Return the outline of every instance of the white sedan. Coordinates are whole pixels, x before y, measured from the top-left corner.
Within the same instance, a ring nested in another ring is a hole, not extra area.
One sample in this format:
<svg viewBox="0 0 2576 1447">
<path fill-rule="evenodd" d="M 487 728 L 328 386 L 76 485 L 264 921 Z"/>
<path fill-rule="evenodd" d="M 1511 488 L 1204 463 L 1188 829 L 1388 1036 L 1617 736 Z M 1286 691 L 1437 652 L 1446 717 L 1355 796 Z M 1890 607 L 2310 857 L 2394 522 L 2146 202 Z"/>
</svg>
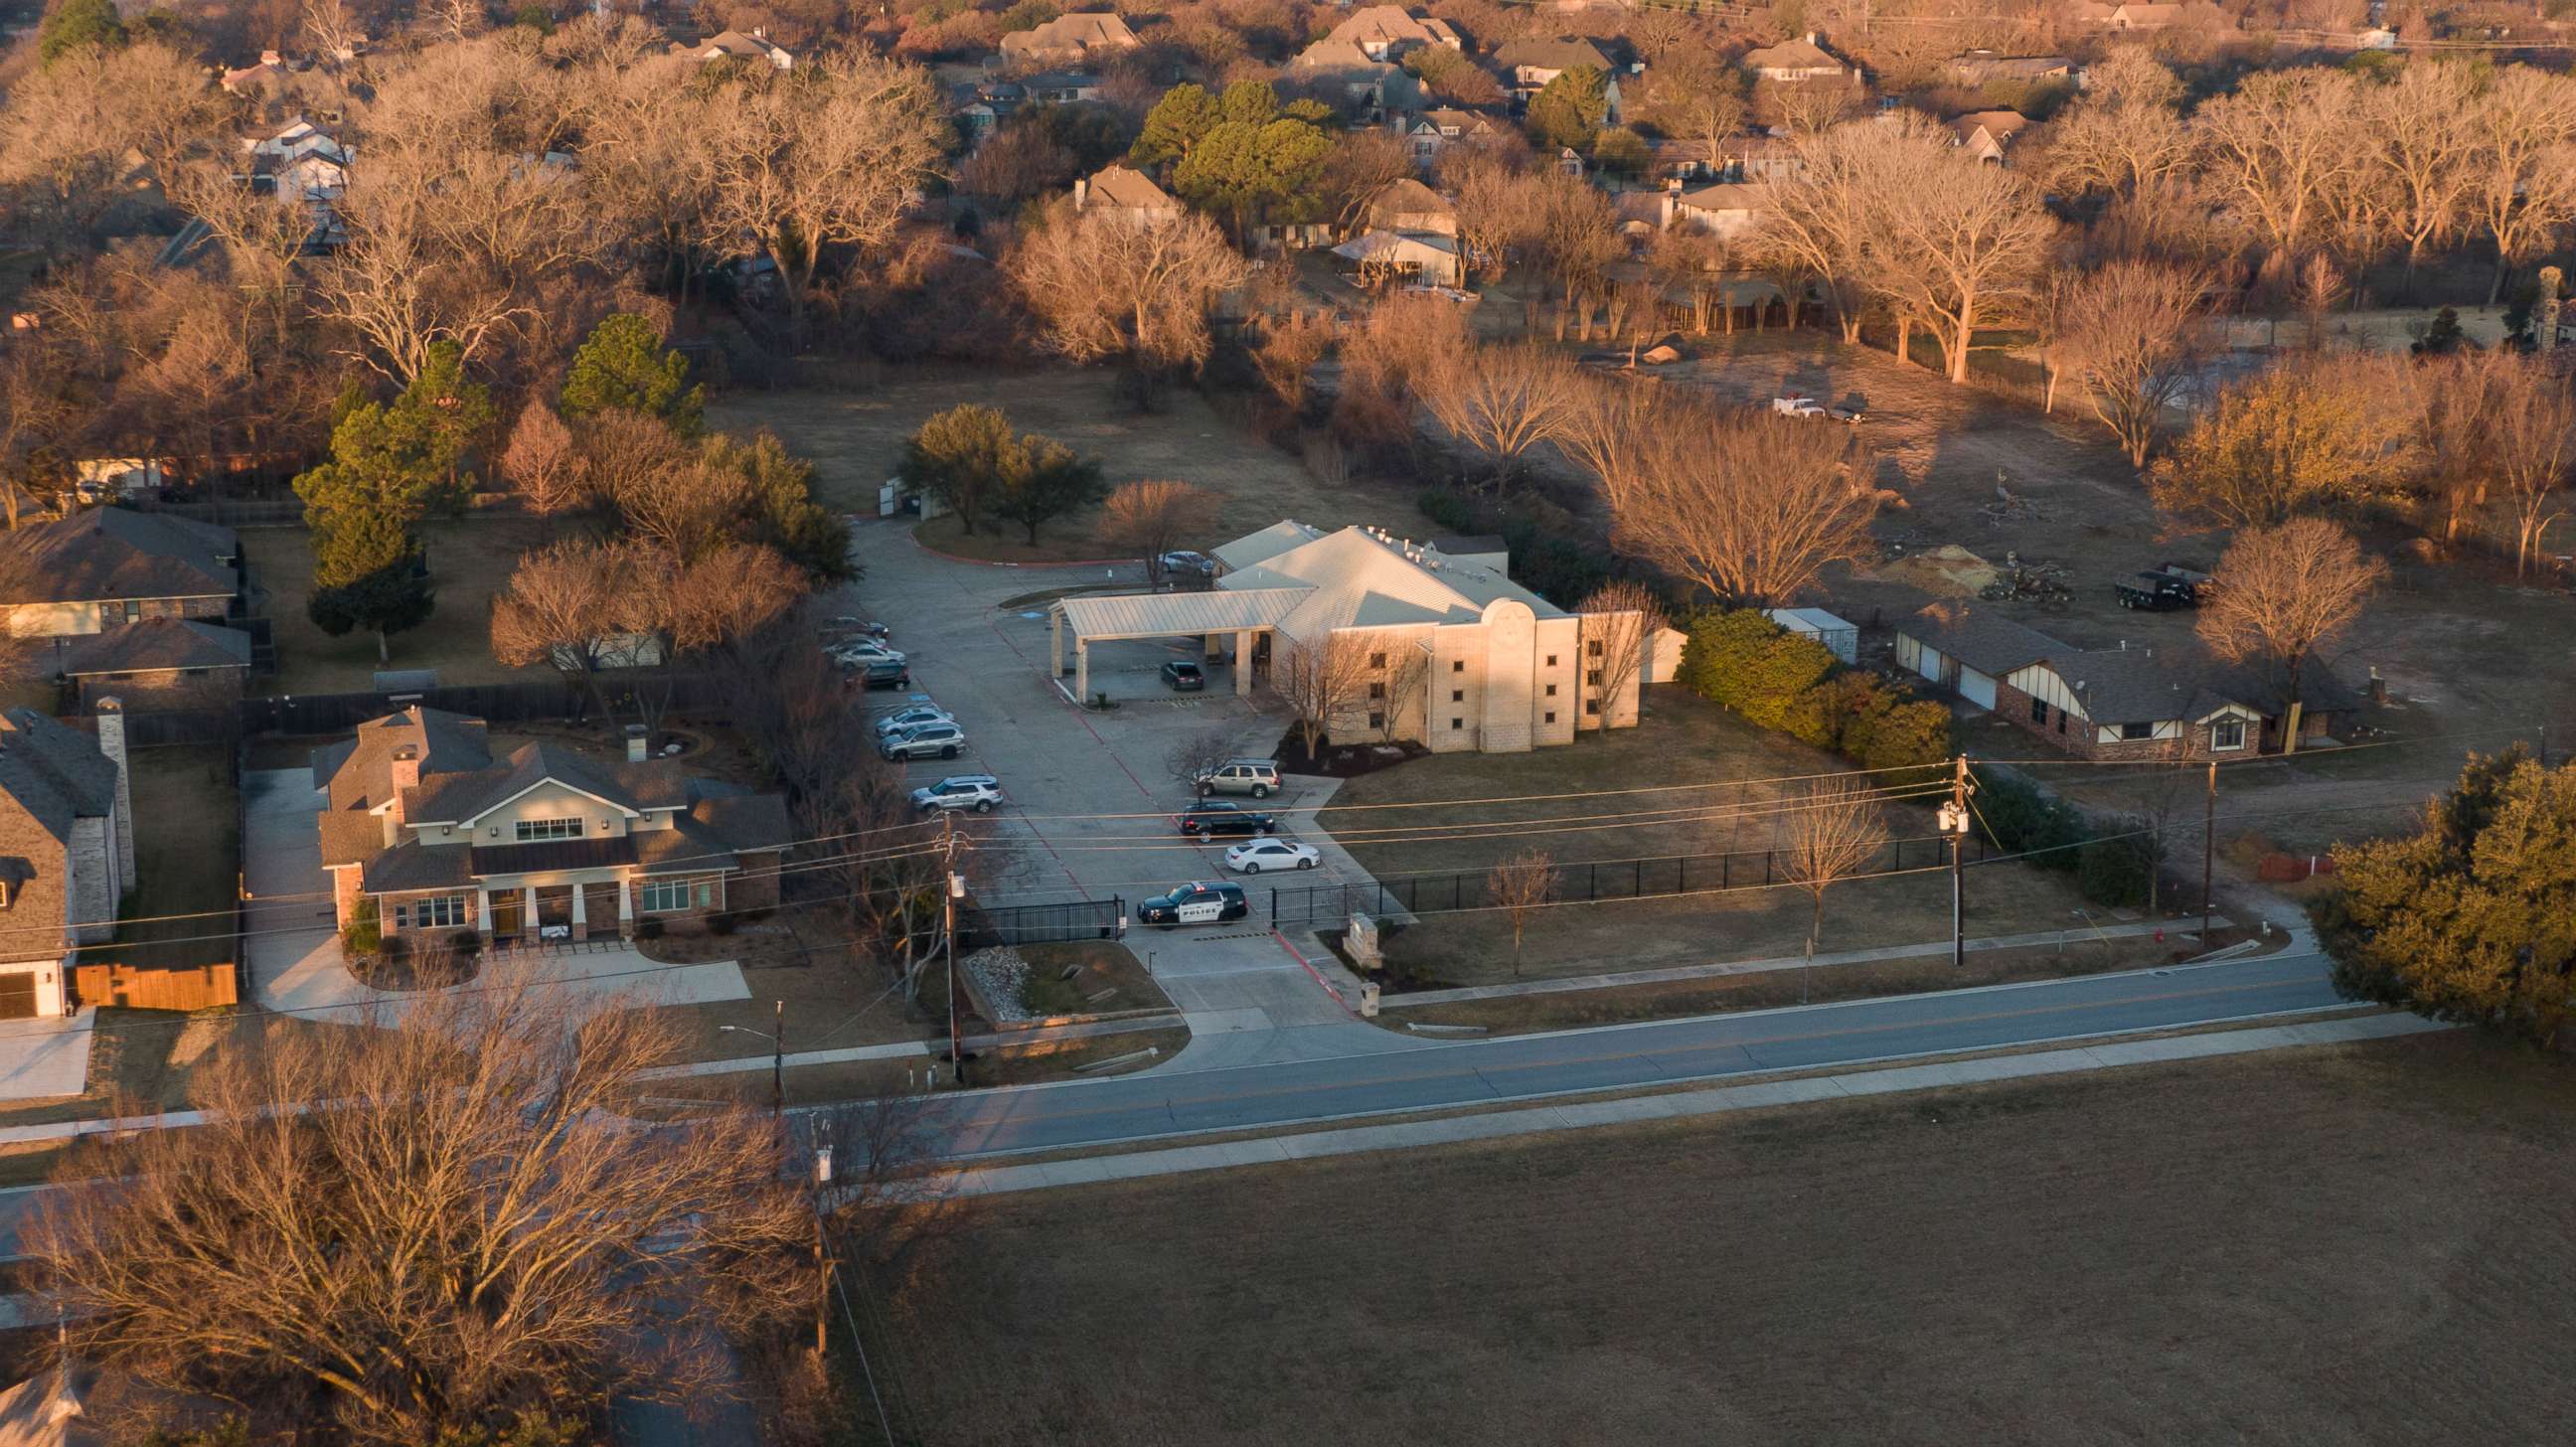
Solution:
<svg viewBox="0 0 2576 1447">
<path fill-rule="evenodd" d="M 1270 870 L 1311 869 L 1318 864 L 1319 852 L 1315 846 L 1274 838 L 1263 838 L 1245 842 L 1229 849 L 1224 857 L 1226 866 L 1235 872 L 1250 875 Z"/>
</svg>

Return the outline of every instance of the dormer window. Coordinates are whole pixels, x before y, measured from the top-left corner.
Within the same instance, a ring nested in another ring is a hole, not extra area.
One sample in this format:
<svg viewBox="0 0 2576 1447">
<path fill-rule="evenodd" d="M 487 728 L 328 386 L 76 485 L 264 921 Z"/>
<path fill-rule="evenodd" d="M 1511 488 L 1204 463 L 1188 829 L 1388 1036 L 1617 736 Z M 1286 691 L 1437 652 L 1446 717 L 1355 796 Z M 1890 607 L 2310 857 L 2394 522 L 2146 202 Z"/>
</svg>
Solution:
<svg viewBox="0 0 2576 1447">
<path fill-rule="evenodd" d="M 584 833 L 584 821 L 578 817 L 570 818 L 523 820 L 515 821 L 515 840 L 520 843 L 557 841 L 582 838 Z"/>
</svg>

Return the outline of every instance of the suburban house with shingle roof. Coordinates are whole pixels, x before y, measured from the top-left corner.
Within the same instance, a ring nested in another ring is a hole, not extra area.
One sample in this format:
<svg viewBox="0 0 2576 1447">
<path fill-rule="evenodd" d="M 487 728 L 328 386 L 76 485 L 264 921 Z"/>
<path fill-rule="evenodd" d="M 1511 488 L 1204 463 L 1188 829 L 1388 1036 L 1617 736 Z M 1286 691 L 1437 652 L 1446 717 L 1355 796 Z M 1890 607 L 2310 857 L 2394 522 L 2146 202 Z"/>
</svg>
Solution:
<svg viewBox="0 0 2576 1447">
<path fill-rule="evenodd" d="M 1590 67 L 1605 74 L 1606 123 L 1616 125 L 1621 121 L 1622 111 L 1617 68 L 1606 54 L 1590 41 L 1576 36 L 1551 39 L 1520 39 L 1505 45 L 1494 55 L 1495 62 L 1504 72 L 1510 89 L 1524 101 L 1535 97 L 1548 84 L 1566 71 Z"/>
<path fill-rule="evenodd" d="M 236 624 L 245 621 L 247 583 L 236 534 L 227 529 L 164 514 L 103 507 L 80 510 L 60 519 L 21 526 L 0 543 L 0 599 L 12 637 L 57 639 L 51 658 L 39 654 L 30 663 L 55 677 L 149 675 L 137 680 L 145 688 L 179 681 L 189 670 L 248 669 L 254 639 Z"/>
<path fill-rule="evenodd" d="M 1642 669 L 1604 667 L 1604 651 L 1619 633 L 1641 649 L 1632 615 L 1580 615 L 1567 612 L 1513 581 L 1494 552 L 1452 555 L 1435 546 L 1355 526 L 1332 532 L 1284 520 L 1212 550 L 1222 570 L 1210 591 L 1066 597 L 1053 605 L 1051 628 L 1056 675 L 1066 673 L 1063 642 L 1072 633 L 1077 697 L 1089 686 L 1089 647 L 1096 642 L 1179 637 L 1208 640 L 1211 654 L 1232 637 L 1237 692 L 1248 693 L 1265 657 L 1283 649 L 1337 647 L 1363 655 L 1368 676 L 1326 730 L 1337 743 L 1363 737 L 1418 741 L 1434 752 L 1510 752 L 1573 742 L 1579 730 L 1636 725 Z M 1606 679 L 1623 673 L 1613 695 Z"/>
<path fill-rule="evenodd" d="M 1098 211 L 1121 216 L 1139 225 L 1178 220 L 1185 208 L 1143 172 L 1114 163 L 1090 177 L 1075 180 L 1072 193 L 1076 210 L 1088 213 Z"/>
<path fill-rule="evenodd" d="M 693 57 L 703 62 L 732 58 L 762 61 L 781 71 L 793 69 L 795 61 L 793 53 L 768 40 L 763 29 L 756 28 L 749 32 L 727 29 L 692 46 L 674 45 L 675 53 Z"/>
<path fill-rule="evenodd" d="M 646 757 L 643 730 L 631 729 L 623 763 L 598 763 L 555 743 L 529 743 L 496 760 L 483 720 L 416 706 L 363 723 L 352 740 L 315 752 L 314 779 L 327 798 L 319 819 L 322 865 L 333 877 L 336 918 L 344 928 L 372 908 L 385 936 L 474 930 L 486 937 L 579 940 L 610 929 L 631 937 L 639 920 L 693 921 L 718 913 L 775 907 L 779 865 L 793 833 L 783 797 L 688 773 L 679 761 Z"/>
<path fill-rule="evenodd" d="M 1796 83 L 1820 79 L 1837 79 L 1845 75 L 1846 67 L 1842 61 L 1820 45 L 1815 32 L 1747 52 L 1740 63 L 1760 79 L 1777 83 Z"/>
<path fill-rule="evenodd" d="M 1462 38 L 1446 20 L 1428 16 L 1417 17 L 1398 5 L 1376 5 L 1356 9 L 1327 32 L 1325 40 L 1355 45 L 1371 61 L 1394 61 L 1413 48 L 1433 45 L 1462 50 Z"/>
<path fill-rule="evenodd" d="M 244 691 L 253 661 L 251 635 L 237 629 L 176 617 L 149 618 L 94 634 L 56 637 L 53 658 L 41 661 L 57 679 L 75 685 L 86 696 L 101 692 L 134 694 L 184 689 L 238 697 Z"/>
<path fill-rule="evenodd" d="M 1071 63 L 1137 49 L 1142 45 L 1124 19 L 1112 12 L 1080 12 L 1065 14 L 1029 30 L 1006 33 L 999 43 L 1003 62 L 1054 65 Z"/>
<path fill-rule="evenodd" d="M 27 708 L 0 709 L 0 1020 L 60 1015 L 72 1008 L 70 986 L 78 946 L 102 944 L 113 938 L 122 898 L 138 883 L 122 715 L 115 699 L 100 701 L 96 737 Z"/>
<path fill-rule="evenodd" d="M 1963 602 L 1935 602 L 1897 626 L 1895 657 L 1899 665 L 2078 757 L 2104 759 L 2228 759 L 2281 751 L 2291 709 L 2286 684 L 2261 666 L 2225 663 L 2193 647 L 2080 649 Z M 2322 662 L 2314 662 L 2300 679 L 2298 734 L 2302 746 L 2331 737 L 2360 702 Z"/>
<path fill-rule="evenodd" d="M 1943 123 L 1958 145 L 1980 162 L 1999 164 L 2004 162 L 2007 149 L 2021 133 L 2032 125 L 2031 121 L 2017 112 L 2005 109 L 1965 113 Z"/>
</svg>

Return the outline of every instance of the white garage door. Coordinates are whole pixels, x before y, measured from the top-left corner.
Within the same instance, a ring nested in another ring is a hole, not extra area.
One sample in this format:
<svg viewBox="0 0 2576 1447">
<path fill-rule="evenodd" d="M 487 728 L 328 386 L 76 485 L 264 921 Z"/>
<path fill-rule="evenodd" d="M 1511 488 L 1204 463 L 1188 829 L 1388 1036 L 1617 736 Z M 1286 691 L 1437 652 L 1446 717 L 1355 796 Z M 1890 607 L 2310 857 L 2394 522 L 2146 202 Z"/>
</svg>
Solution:
<svg viewBox="0 0 2576 1447">
<path fill-rule="evenodd" d="M 1963 665 L 1958 673 L 1958 689 L 1961 695 L 1970 702 L 1991 710 L 1996 706 L 1996 682 L 1994 678 Z"/>
<path fill-rule="evenodd" d="M 1913 647 L 1912 666 L 1924 679 L 1937 683 L 1942 681 L 1942 655 L 1936 650 L 1907 637 L 1903 642 Z"/>
</svg>

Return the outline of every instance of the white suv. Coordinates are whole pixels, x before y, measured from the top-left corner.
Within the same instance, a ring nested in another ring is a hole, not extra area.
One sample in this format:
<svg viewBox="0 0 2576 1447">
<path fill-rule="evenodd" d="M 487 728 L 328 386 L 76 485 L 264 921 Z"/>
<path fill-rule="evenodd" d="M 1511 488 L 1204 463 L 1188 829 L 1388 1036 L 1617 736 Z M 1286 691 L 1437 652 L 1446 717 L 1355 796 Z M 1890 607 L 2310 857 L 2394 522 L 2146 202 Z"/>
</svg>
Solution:
<svg viewBox="0 0 2576 1447">
<path fill-rule="evenodd" d="M 970 809 L 978 813 L 989 813 L 1004 800 L 996 777 L 984 774 L 949 776 L 912 792 L 911 799 L 916 808 L 925 813 L 943 810 Z"/>
<path fill-rule="evenodd" d="M 934 722 L 919 725 L 880 740 L 879 751 L 885 759 L 938 757 L 955 759 L 966 744 L 966 735 L 954 722 Z"/>
<path fill-rule="evenodd" d="M 955 718 L 948 711 L 933 704 L 915 704 L 878 719 L 875 730 L 880 739 L 900 734 L 916 726 L 932 723 L 953 723 Z"/>
</svg>

